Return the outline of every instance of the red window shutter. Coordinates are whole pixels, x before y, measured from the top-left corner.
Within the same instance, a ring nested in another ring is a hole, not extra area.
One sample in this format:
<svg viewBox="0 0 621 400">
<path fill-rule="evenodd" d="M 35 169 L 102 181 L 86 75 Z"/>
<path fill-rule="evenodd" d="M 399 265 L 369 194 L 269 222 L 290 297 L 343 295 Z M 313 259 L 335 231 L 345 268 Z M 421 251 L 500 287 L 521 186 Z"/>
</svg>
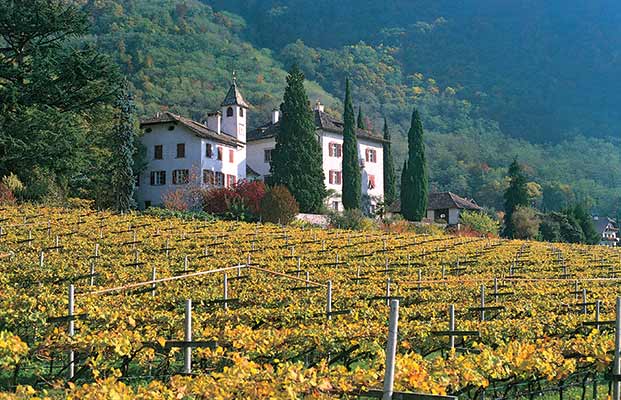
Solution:
<svg viewBox="0 0 621 400">
<path fill-rule="evenodd" d="M 341 171 L 337 171 L 336 174 L 336 184 L 339 184 L 339 186 L 342 182 L 342 173 Z"/>
<path fill-rule="evenodd" d="M 234 150 L 230 149 L 229 152 L 229 162 L 233 163 L 234 161 Z"/>
<path fill-rule="evenodd" d="M 206 146 L 206 157 L 208 158 L 212 158 L 213 155 L 212 146 L 210 143 L 207 143 Z"/>
<path fill-rule="evenodd" d="M 329 184 L 333 184 L 333 171 L 329 171 Z"/>
<path fill-rule="evenodd" d="M 369 175 L 369 179 L 368 186 L 369 189 L 374 189 L 375 187 L 375 176 L 373 175 Z"/>
<path fill-rule="evenodd" d="M 223 149 L 221 147 L 217 147 L 217 158 L 218 160 L 222 160 L 223 158 Z"/>
<path fill-rule="evenodd" d="M 334 144 L 335 143 L 331 142 L 329 144 L 329 156 L 332 157 L 334 156 L 334 152 L 333 147 L 334 149 Z"/>
<path fill-rule="evenodd" d="M 337 157 L 342 157 L 342 146 L 343 145 L 339 144 L 337 146 Z"/>
</svg>

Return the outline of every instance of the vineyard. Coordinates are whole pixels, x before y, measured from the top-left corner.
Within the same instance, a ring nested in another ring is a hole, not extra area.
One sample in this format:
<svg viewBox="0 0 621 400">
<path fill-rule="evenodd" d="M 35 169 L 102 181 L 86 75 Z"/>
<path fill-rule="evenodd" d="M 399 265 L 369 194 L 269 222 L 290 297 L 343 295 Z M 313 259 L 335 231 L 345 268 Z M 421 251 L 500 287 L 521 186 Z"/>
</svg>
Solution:
<svg viewBox="0 0 621 400">
<path fill-rule="evenodd" d="M 407 233 L 357 232 L 234 222 L 164 219 L 136 214 L 118 215 L 104 212 L 23 206 L 0 209 L 0 399 L 60 398 L 83 399 L 280 399 L 377 398 L 383 387 L 391 299 L 399 301 L 398 331 L 394 369 L 394 391 L 456 396 L 460 399 L 527 399 L 544 394 L 545 398 L 606 399 L 613 385 L 614 318 L 621 260 L 618 249 Z"/>
</svg>

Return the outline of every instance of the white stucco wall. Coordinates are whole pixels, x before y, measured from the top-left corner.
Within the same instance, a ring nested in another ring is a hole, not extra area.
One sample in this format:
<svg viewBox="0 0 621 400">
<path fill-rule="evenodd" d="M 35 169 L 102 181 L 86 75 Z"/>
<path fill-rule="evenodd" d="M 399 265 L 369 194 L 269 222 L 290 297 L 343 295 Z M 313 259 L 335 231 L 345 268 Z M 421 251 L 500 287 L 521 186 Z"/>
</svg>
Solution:
<svg viewBox="0 0 621 400">
<path fill-rule="evenodd" d="M 264 177 L 270 174 L 270 167 L 269 163 L 266 163 L 264 156 L 266 150 L 275 148 L 275 138 L 267 138 L 269 139 L 258 140 L 249 142 L 247 146 L 247 165 L 251 168 L 263 177 Z"/>
<path fill-rule="evenodd" d="M 384 187 L 383 176 L 383 144 L 372 141 L 366 139 L 358 138 L 358 154 L 360 160 L 365 160 L 366 149 L 374 149 L 376 152 L 376 162 L 364 162 L 364 168 L 361 172 L 361 187 L 363 195 L 367 195 L 371 197 L 371 204 L 376 205 L 378 199 L 383 198 Z M 343 137 L 341 134 L 324 131 L 319 131 L 320 137 L 320 142 L 323 154 L 323 166 L 326 188 L 336 190 L 337 194 L 326 200 L 328 205 L 331 209 L 333 202 L 339 202 L 338 210 L 343 211 L 341 196 L 342 190 L 342 185 L 328 183 L 330 170 L 342 172 L 342 155 L 339 157 L 330 156 L 329 147 L 331 143 L 343 144 Z M 369 191 L 368 187 L 369 175 L 375 175 L 375 188 Z"/>
<path fill-rule="evenodd" d="M 153 205 L 160 205 L 165 194 L 183 187 L 185 185 L 173 185 L 172 171 L 179 169 L 189 169 L 192 183 L 202 185 L 202 169 L 222 172 L 226 175 L 235 175 L 237 181 L 246 177 L 246 151 L 245 146 L 235 147 L 228 146 L 218 142 L 200 138 L 182 125 L 171 123 L 150 125 L 151 132 L 145 132 L 141 139 L 142 144 L 146 147 L 146 154 L 148 165 L 144 172 L 139 176 L 140 184 L 135 190 L 139 208 L 144 208 L 147 200 Z M 150 181 L 151 171 L 166 171 L 166 184 L 161 186 L 151 186 Z M 154 159 L 154 145 L 163 145 L 163 159 L 159 160 Z M 176 158 L 177 143 L 185 143 L 185 158 Z M 206 143 L 212 143 L 213 153 L 211 158 L 206 158 Z M 217 160 L 217 147 L 223 147 L 223 161 Z M 234 163 L 229 162 L 229 149 L 234 149 Z M 174 130 L 169 130 L 169 126 L 174 126 Z"/>
</svg>

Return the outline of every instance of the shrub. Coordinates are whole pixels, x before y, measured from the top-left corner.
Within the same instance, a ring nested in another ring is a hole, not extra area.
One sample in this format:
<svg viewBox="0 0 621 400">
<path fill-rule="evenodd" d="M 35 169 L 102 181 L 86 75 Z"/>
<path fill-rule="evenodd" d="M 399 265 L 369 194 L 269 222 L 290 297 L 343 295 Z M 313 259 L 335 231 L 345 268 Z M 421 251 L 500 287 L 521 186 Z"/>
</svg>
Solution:
<svg viewBox="0 0 621 400">
<path fill-rule="evenodd" d="M 25 186 L 17 176 L 17 175 L 11 173 L 2 178 L 2 183 L 17 197 L 21 197 L 25 189 Z"/>
<path fill-rule="evenodd" d="M 15 197 L 12 192 L 4 183 L 0 183 L 0 205 L 12 205 L 16 203 L 16 201 Z"/>
<path fill-rule="evenodd" d="M 295 199 L 286 187 L 282 185 L 278 185 L 273 187 L 266 193 L 261 202 L 260 214 L 263 221 L 275 223 L 288 224 L 292 221 L 299 212 L 299 206 Z"/>
<path fill-rule="evenodd" d="M 244 180 L 230 188 L 214 188 L 203 191 L 202 205 L 204 210 L 210 213 L 217 214 L 229 218 L 235 219 L 250 220 L 255 219 L 260 215 L 261 202 L 266 195 L 267 189 L 263 181 L 248 181 Z"/>
<path fill-rule="evenodd" d="M 541 221 L 535 209 L 528 207 L 518 207 L 514 212 L 512 216 L 512 220 L 514 227 L 514 238 L 519 239 L 532 239 L 538 236 Z"/>
<path fill-rule="evenodd" d="M 488 235 L 497 236 L 499 232 L 500 226 L 499 222 L 494 219 L 488 215 L 484 213 L 473 211 L 465 211 L 460 214 L 460 219 L 465 228 L 478 233 L 482 235 Z"/>
<path fill-rule="evenodd" d="M 67 201 L 67 207 L 71 209 L 94 209 L 95 204 L 94 200 L 78 198 L 68 198 Z"/>
<path fill-rule="evenodd" d="M 377 227 L 375 223 L 372 219 L 366 217 L 362 211 L 357 209 L 350 210 L 345 210 L 343 213 L 333 212 L 329 214 L 329 220 L 331 227 L 335 228 L 355 230 L 371 230 Z"/>
</svg>

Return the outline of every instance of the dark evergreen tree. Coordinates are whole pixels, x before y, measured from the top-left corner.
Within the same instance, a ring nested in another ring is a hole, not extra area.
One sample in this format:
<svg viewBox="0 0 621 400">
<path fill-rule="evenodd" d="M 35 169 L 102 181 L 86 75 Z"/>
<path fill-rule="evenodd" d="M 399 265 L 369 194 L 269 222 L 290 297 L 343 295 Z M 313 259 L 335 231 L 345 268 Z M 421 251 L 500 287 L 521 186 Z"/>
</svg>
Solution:
<svg viewBox="0 0 621 400">
<path fill-rule="evenodd" d="M 359 106 L 358 112 L 357 123 L 357 127 L 360 129 L 366 130 L 368 128 L 367 127 L 364 115 L 361 106 Z"/>
<path fill-rule="evenodd" d="M 295 64 L 291 69 L 287 78 L 287 84 L 281 109 L 282 115 L 280 123 L 280 128 L 276 136 L 276 144 L 270 164 L 271 170 L 270 184 L 280 184 L 286 186 L 299 204 L 301 212 L 310 213 L 316 213 L 321 210 L 326 193 L 322 161 L 322 152 L 316 136 L 314 118 L 304 86 L 304 75 Z"/>
<path fill-rule="evenodd" d="M 407 186 L 406 195 L 403 200 L 401 206 L 402 215 L 408 220 L 413 221 L 420 221 L 426 216 L 428 200 L 428 177 L 422 125 L 418 111 L 415 109 L 412 114 L 411 126 L 408 135 L 408 165 L 405 186 Z M 404 183 L 402 180 L 402 191 L 404 187 Z"/>
<path fill-rule="evenodd" d="M 584 243 L 593 245 L 599 243 L 601 239 L 595 228 L 592 217 L 587 211 L 586 207 L 581 204 L 577 204 L 569 210 L 568 209 L 568 214 L 574 215 L 573 216 L 580 227 L 584 235 Z"/>
<path fill-rule="evenodd" d="M 113 207 L 118 211 L 127 211 L 135 207 L 134 195 L 135 185 L 134 158 L 136 150 L 135 144 L 136 132 L 136 126 L 135 109 L 131 95 L 126 89 L 120 92 L 116 104 L 117 112 L 115 124 L 113 132 L 111 136 L 111 146 L 112 152 L 111 164 L 110 187 L 113 200 Z"/>
<path fill-rule="evenodd" d="M 342 198 L 344 209 L 360 209 L 361 205 L 361 176 L 356 133 L 355 117 L 351 97 L 351 92 L 349 78 L 346 81 L 346 91 L 344 105 L 343 155 L 342 162 Z"/>
<path fill-rule="evenodd" d="M 510 179 L 510 183 L 504 194 L 505 206 L 504 228 L 503 233 L 504 237 L 513 238 L 514 236 L 514 227 L 512 219 L 513 212 L 520 206 L 529 206 L 529 199 L 526 178 L 519 164 L 515 158 L 508 170 L 508 175 Z"/>
<path fill-rule="evenodd" d="M 400 195 L 401 213 L 403 216 L 404 205 L 409 201 L 409 197 L 408 191 L 411 187 L 410 177 L 408 171 L 408 164 L 407 159 L 404 161 L 403 168 L 401 172 L 400 189 Z"/>
<path fill-rule="evenodd" d="M 386 119 L 384 119 L 383 137 L 385 141 L 383 144 L 383 169 L 384 191 L 384 202 L 387 206 L 393 204 L 396 198 L 395 171 L 391 146 L 391 137 Z"/>
</svg>

